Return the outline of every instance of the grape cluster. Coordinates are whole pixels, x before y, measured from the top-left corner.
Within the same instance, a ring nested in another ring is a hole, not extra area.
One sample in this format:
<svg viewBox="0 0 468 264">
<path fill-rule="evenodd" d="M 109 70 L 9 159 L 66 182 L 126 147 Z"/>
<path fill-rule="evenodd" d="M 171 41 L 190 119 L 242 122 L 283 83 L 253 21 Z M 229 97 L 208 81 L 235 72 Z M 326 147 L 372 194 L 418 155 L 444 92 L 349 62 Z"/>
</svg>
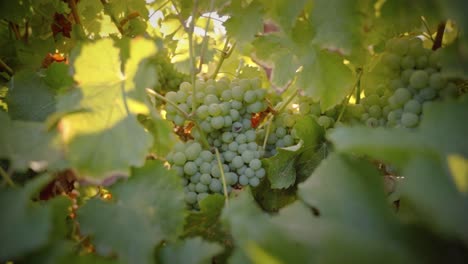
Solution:
<svg viewBox="0 0 468 264">
<path fill-rule="evenodd" d="M 158 77 L 158 81 L 153 88 L 156 91 L 164 94 L 170 91 L 177 91 L 181 83 L 190 79 L 188 75 L 182 73 L 176 70 L 174 66 L 171 62 L 169 56 L 164 52 L 160 52 L 154 56 L 150 60 L 150 62 L 155 65 L 156 71 L 156 76 Z"/>
<path fill-rule="evenodd" d="M 187 119 L 185 115 L 180 112 L 181 109 L 186 113 L 192 113 L 193 100 L 196 100 L 195 118 L 210 147 L 203 148 L 202 143 L 202 136 L 197 128 L 192 128 L 190 133 L 194 140 L 178 143 L 168 157 L 168 161 L 180 176 L 184 178 L 186 197 L 186 202 L 196 208 L 199 200 L 203 199 L 209 193 L 223 193 L 222 178 L 223 173 L 229 193 L 233 187 L 250 185 L 254 187 L 259 185 L 261 179 L 265 176 L 266 172 L 260 160 L 264 155 L 264 151 L 257 142 L 258 136 L 254 126 L 252 128 L 252 115 L 265 111 L 268 106 L 265 99 L 266 91 L 261 88 L 261 82 L 257 79 L 250 80 L 244 79 L 231 81 L 225 77 L 217 81 L 211 80 L 206 81 L 198 80 L 196 84 L 196 91 L 194 95 L 192 84 L 184 81 L 177 92 L 171 91 L 166 94 L 166 99 L 176 104 L 179 109 L 169 104 L 166 105 L 166 118 L 179 127 L 188 127 L 192 121 Z M 218 161 L 213 148 L 219 149 L 220 157 Z"/>
<path fill-rule="evenodd" d="M 267 136 L 267 129 L 268 131 L 268 135 L 265 150 L 265 157 L 269 157 L 273 156 L 277 154 L 277 148 L 283 148 L 291 146 L 297 144 L 298 140 L 295 131 L 294 127 L 299 116 L 290 109 L 288 109 L 283 113 L 281 113 L 275 116 L 270 125 L 265 125 L 261 130 L 260 128 L 258 132 L 262 139 Z"/>
<path fill-rule="evenodd" d="M 325 129 L 332 128 L 337 120 L 339 111 L 338 110 L 338 106 L 330 109 L 324 112 L 322 111 L 319 103 L 314 101 L 311 97 L 303 96 L 299 100 L 299 111 L 301 115 L 309 115 L 313 117 L 319 125 Z"/>
<path fill-rule="evenodd" d="M 360 116 L 360 120 L 369 126 L 374 127 L 380 126 L 413 128 L 417 126 L 422 116 L 423 105 L 428 102 L 433 101 L 439 98 L 445 98 L 454 96 L 457 91 L 456 85 L 446 79 L 441 71 L 440 56 L 440 51 L 434 51 L 424 48 L 422 41 L 418 38 L 406 38 L 401 38 L 393 39 L 387 42 L 386 48 L 377 67 L 385 72 L 385 77 L 379 85 L 375 83 L 371 86 L 365 88 L 366 97 L 362 99 L 360 105 L 352 107 L 352 115 L 356 116 Z"/>
</svg>

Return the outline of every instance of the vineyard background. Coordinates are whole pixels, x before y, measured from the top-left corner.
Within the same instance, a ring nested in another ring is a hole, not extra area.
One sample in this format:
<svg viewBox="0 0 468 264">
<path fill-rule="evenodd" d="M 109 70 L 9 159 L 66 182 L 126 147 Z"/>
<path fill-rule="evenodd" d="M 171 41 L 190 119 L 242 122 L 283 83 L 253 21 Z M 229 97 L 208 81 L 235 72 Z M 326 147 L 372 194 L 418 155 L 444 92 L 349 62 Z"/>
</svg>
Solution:
<svg viewBox="0 0 468 264">
<path fill-rule="evenodd" d="M 468 53 L 466 3 L 461 0 L 376 0 L 167 0 L 25 0 L 0 2 L 0 263 L 445 263 L 465 263 L 468 258 L 468 98 L 467 91 Z"/>
</svg>

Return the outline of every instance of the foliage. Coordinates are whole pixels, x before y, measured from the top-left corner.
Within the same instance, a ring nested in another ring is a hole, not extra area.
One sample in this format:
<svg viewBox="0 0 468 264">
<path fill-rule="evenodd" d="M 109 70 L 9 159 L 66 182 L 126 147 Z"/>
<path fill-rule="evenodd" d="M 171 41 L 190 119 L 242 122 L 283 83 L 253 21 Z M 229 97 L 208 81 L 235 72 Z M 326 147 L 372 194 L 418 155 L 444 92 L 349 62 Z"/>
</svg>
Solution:
<svg viewBox="0 0 468 264">
<path fill-rule="evenodd" d="M 468 125 L 465 117 L 468 112 L 468 45 L 465 1 L 287 0 L 194 0 L 99 0 L 0 1 L 0 262 L 21 263 L 461 263 L 468 258 Z"/>
</svg>

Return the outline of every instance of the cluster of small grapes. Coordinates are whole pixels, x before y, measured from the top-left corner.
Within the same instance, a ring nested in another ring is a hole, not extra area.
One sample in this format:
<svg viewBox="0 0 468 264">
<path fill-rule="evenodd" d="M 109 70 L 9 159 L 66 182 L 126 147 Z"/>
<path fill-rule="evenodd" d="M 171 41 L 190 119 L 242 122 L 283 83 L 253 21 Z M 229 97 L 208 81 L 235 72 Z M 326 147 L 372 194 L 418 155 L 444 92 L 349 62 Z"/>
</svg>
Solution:
<svg viewBox="0 0 468 264">
<path fill-rule="evenodd" d="M 311 115 L 316 120 L 319 125 L 325 129 L 332 128 L 337 120 L 338 115 L 339 111 L 338 112 L 338 107 L 335 107 L 326 111 L 322 112 L 319 102 L 315 102 L 312 98 L 305 96 L 299 98 L 299 111 L 301 115 Z"/>
<path fill-rule="evenodd" d="M 194 139 L 176 145 L 173 152 L 168 156 L 168 161 L 172 166 L 184 179 L 186 195 L 186 202 L 196 208 L 199 200 L 203 199 L 209 193 L 223 193 L 222 178 L 224 174 L 228 193 L 235 187 L 249 185 L 254 187 L 259 185 L 261 179 L 265 176 L 266 172 L 260 160 L 264 156 L 264 152 L 257 142 L 257 134 L 252 124 L 252 115 L 264 111 L 268 106 L 265 99 L 266 90 L 262 89 L 260 81 L 256 79 L 250 80 L 244 79 L 231 81 L 225 77 L 217 81 L 211 80 L 206 81 L 198 80 L 196 84 L 196 94 L 192 94 L 193 88 L 189 82 L 183 82 L 177 92 L 171 91 L 166 94 L 166 99 L 176 104 L 178 109 L 170 104 L 166 105 L 166 118 L 171 121 L 177 126 L 182 127 L 190 126 L 190 121 L 179 111 L 182 110 L 186 113 L 192 113 L 192 100 L 196 100 L 197 107 L 195 111 L 196 119 L 209 144 L 214 149 L 204 149 L 200 143 L 202 139 L 200 133 L 197 129 L 192 129 L 190 133 Z M 215 156 L 214 147 L 220 151 L 219 161 Z"/>
<path fill-rule="evenodd" d="M 417 126 L 422 116 L 423 105 L 428 102 L 433 101 L 439 98 L 445 98 L 455 96 L 457 91 L 456 85 L 445 78 L 441 72 L 440 55 L 440 51 L 434 51 L 424 48 L 422 42 L 419 38 L 401 38 L 393 39 L 387 42 L 386 49 L 382 55 L 381 60 L 377 66 L 384 70 L 385 74 L 388 78 L 388 81 L 382 80 L 383 82 L 373 87 L 366 87 L 366 97 L 362 99 L 361 104 L 351 108 L 352 115 L 359 116 L 361 121 L 372 127 L 382 126 L 395 127 L 403 127 L 412 128 Z"/>
<path fill-rule="evenodd" d="M 181 83 L 190 79 L 189 75 L 184 74 L 176 70 L 174 66 L 171 62 L 169 57 L 165 52 L 161 52 L 151 58 L 151 62 L 156 66 L 156 72 L 158 79 L 157 83 L 153 89 L 158 92 L 165 93 L 169 91 L 176 91 Z"/>
<path fill-rule="evenodd" d="M 265 149 L 265 157 L 269 157 L 274 156 L 277 152 L 277 148 L 283 148 L 291 146 L 297 144 L 298 139 L 297 139 L 294 127 L 299 116 L 296 112 L 295 114 L 292 109 L 288 109 L 283 113 L 281 113 L 275 116 L 269 127 L 267 123 L 262 129 L 261 127 L 258 132 L 262 139 L 267 136 L 267 130 L 269 130 L 266 144 Z"/>
</svg>

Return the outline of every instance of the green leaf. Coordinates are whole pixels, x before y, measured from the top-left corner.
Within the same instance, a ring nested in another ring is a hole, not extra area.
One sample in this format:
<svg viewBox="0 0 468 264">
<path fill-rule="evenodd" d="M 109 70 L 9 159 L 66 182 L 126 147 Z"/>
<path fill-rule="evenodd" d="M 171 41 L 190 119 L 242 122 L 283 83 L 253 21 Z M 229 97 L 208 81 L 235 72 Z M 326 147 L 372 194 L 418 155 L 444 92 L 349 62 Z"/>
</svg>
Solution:
<svg viewBox="0 0 468 264">
<path fill-rule="evenodd" d="M 59 163 L 63 158 L 60 149 L 60 145 L 58 137 L 53 133 L 46 131 L 44 125 L 40 123 L 17 121 L 11 121 L 6 113 L 0 111 L 0 122 L 3 126 L 0 126 L 0 158 L 5 158 L 10 160 L 12 168 L 19 171 L 24 171 L 30 168 L 42 170 L 46 167 L 53 168 L 60 165 Z"/>
<path fill-rule="evenodd" d="M 212 241 L 216 241 L 224 243 L 230 239 L 229 235 L 221 226 L 219 218 L 223 209 L 225 198 L 221 195 L 216 194 L 214 195 L 210 195 L 204 199 L 200 201 L 200 211 L 193 211 L 187 216 L 185 225 L 184 230 L 184 237 L 193 237 L 200 236 L 207 240 Z"/>
<path fill-rule="evenodd" d="M 297 62 L 293 55 L 287 51 L 279 52 L 275 52 L 275 55 L 273 55 L 273 62 L 275 66 L 272 71 L 271 82 L 275 84 L 280 87 L 284 87 L 287 83 L 293 79 L 296 73 L 298 66 Z"/>
<path fill-rule="evenodd" d="M 298 85 L 315 100 L 320 101 L 321 109 L 324 111 L 328 110 L 339 104 L 351 91 L 355 79 L 352 72 L 347 66 L 343 64 L 343 59 L 336 54 L 321 50 L 310 48 L 309 52 L 302 57 L 303 68 L 298 77 Z"/>
<path fill-rule="evenodd" d="M 363 36 L 362 32 L 361 17 L 359 13 L 358 4 L 359 0 L 344 1 L 342 0 L 318 0 L 314 2 L 313 10 L 310 15 L 310 20 L 316 31 L 313 42 L 323 48 L 334 50 L 338 50 L 345 55 L 356 55 L 361 48 Z"/>
<path fill-rule="evenodd" d="M 459 193 L 451 177 L 447 172 L 444 164 L 437 160 L 421 155 L 410 162 L 403 171 L 403 175 L 405 175 L 405 181 L 401 190 L 401 203 L 405 203 L 409 207 L 413 214 L 417 215 L 419 221 L 424 223 L 433 230 L 437 230 L 441 235 L 445 235 L 449 237 L 459 238 L 468 246 L 468 227 L 466 224 L 468 221 L 468 203 L 465 196 Z"/>
<path fill-rule="evenodd" d="M 71 87 L 73 84 L 73 79 L 69 74 L 70 69 L 69 65 L 68 65 L 64 63 L 59 63 L 53 62 L 45 71 L 46 75 L 44 79 L 45 83 L 47 83 L 48 86 L 55 91 L 59 91 L 64 90 Z"/>
<path fill-rule="evenodd" d="M 275 21 L 286 31 L 290 30 L 293 26 L 296 21 L 297 16 L 301 13 L 307 1 L 303 0 L 295 1 L 292 5 L 290 1 L 282 0 L 272 0 L 270 1 L 266 0 L 262 0 L 263 5 L 267 8 L 267 13 L 266 15 L 270 17 Z"/>
<path fill-rule="evenodd" d="M 46 119 L 48 115 L 55 111 L 55 95 L 53 91 L 39 75 L 32 71 L 26 71 L 28 70 L 16 73 L 10 82 L 9 92 L 7 96 L 7 102 L 10 115 L 13 119 L 29 121 L 42 121 Z"/>
<path fill-rule="evenodd" d="M 272 157 L 263 160 L 263 164 L 266 168 L 268 180 L 269 180 L 273 189 L 281 189 L 289 187 L 295 183 L 296 177 L 296 173 L 295 162 L 298 155 L 302 146 L 302 142 L 298 144 L 290 147 L 277 149 L 277 154 Z"/>
<path fill-rule="evenodd" d="M 442 102 L 432 103 L 423 108 L 424 115 L 419 128 L 419 133 L 426 142 L 445 155 L 449 154 L 458 153 L 468 158 L 468 142 L 466 139 L 466 135 L 468 135 L 468 123 L 460 121 L 465 119 L 468 112 L 468 101 L 463 102 Z"/>
<path fill-rule="evenodd" d="M 405 242 L 405 234 L 397 222 L 387 203 L 383 187 L 383 178 L 371 163 L 346 156 L 337 154 L 330 154 L 305 182 L 299 185 L 298 193 L 304 202 L 317 210 L 320 216 L 315 225 L 311 226 L 314 230 L 304 230 L 304 220 L 292 220 L 291 226 L 283 224 L 296 239 L 306 242 L 304 235 L 309 234 L 317 236 L 317 239 L 309 242 L 316 250 L 318 259 L 324 263 L 341 263 L 345 262 L 362 263 L 394 263 L 411 262 L 415 260 L 412 255 L 406 248 L 410 245 Z M 304 213 L 298 215 L 291 215 L 292 218 L 301 218 Z M 282 218 L 284 222 L 286 217 L 284 213 Z M 295 227 L 294 223 L 298 223 L 300 227 Z M 338 250 L 341 254 L 335 254 Z"/>
<path fill-rule="evenodd" d="M 379 160 L 385 161 L 400 167 L 407 163 L 412 156 L 430 152 L 434 153 L 424 140 L 415 132 L 401 129 L 358 127 L 339 127 L 330 132 L 328 137 L 334 144 L 337 151 L 357 154 L 360 155 L 368 155 Z"/>
<path fill-rule="evenodd" d="M 51 217 L 52 212 L 50 207 L 46 205 L 40 205 L 31 201 L 31 197 L 49 180 L 49 177 L 40 177 L 29 182 L 25 187 L 20 189 L 4 188 L 0 188 L 0 210 L 2 213 L 2 217 L 0 217 L 0 236 L 3 239 L 8 239 L 8 241 L 3 241 L 0 253 L 0 260 L 2 263 L 7 261 L 14 260 L 45 245 L 48 241 L 49 236 L 52 228 Z"/>
<path fill-rule="evenodd" d="M 296 189 L 294 185 L 286 189 L 273 189 L 271 186 L 269 181 L 263 180 L 260 185 L 253 189 L 252 192 L 256 200 L 259 205 L 264 211 L 271 212 L 277 212 L 281 208 L 293 202 L 297 199 L 296 196 Z"/>
<path fill-rule="evenodd" d="M 391 212 L 387 205 L 383 187 L 383 179 L 372 165 L 360 160 L 350 158 L 346 156 L 336 154 L 332 154 L 327 157 L 307 180 L 299 185 L 299 189 L 298 194 L 306 203 L 319 209 L 321 217 L 335 219 L 345 219 L 350 224 L 355 225 L 356 228 L 360 228 L 370 229 L 378 227 L 379 223 L 386 223 L 386 218 L 390 216 Z M 351 201 L 348 197 L 352 197 Z M 345 205 L 342 201 L 346 201 Z"/>
<path fill-rule="evenodd" d="M 184 196 L 181 182 L 174 172 L 167 170 L 161 161 L 148 161 L 146 165 L 139 169 L 133 169 L 131 177 L 125 181 L 118 182 L 109 189 L 114 198 L 114 202 L 108 202 L 98 199 L 92 199 L 79 209 L 77 214 L 81 230 L 85 235 L 91 235 L 98 251 L 108 252 L 113 250 L 124 263 L 153 263 L 152 258 L 153 251 L 158 243 L 164 240 L 173 240 L 181 233 L 184 221 L 184 211 L 185 207 Z"/>
<path fill-rule="evenodd" d="M 75 78 L 81 86 L 59 99 L 58 107 L 60 112 L 64 113 L 75 111 L 74 113 L 64 116 L 60 121 L 61 132 L 65 142 L 69 148 L 69 158 L 74 167 L 83 175 L 98 178 L 103 178 L 111 171 L 118 171 L 128 174 L 129 166 L 139 166 L 143 165 L 145 157 L 152 144 L 152 137 L 138 122 L 135 115 L 139 113 L 148 113 L 149 111 L 146 99 L 143 95 L 143 85 L 151 82 L 141 82 L 141 76 L 138 72 L 141 59 L 155 51 L 155 46 L 144 40 L 135 40 L 131 42 L 130 56 L 125 67 L 125 76 L 120 70 L 119 50 L 114 47 L 110 38 L 82 46 L 81 52 L 73 63 L 76 72 Z"/>
<path fill-rule="evenodd" d="M 232 1 L 229 7 L 229 13 L 230 17 L 224 24 L 229 35 L 240 42 L 248 42 L 254 39 L 255 34 L 263 30 L 263 19 L 262 21 L 263 7 L 258 1 L 254 0 L 247 6 L 243 6 L 242 1 Z"/>
<path fill-rule="evenodd" d="M 263 263 L 262 260 L 266 259 L 270 260 L 273 259 L 281 263 L 304 263 L 308 258 L 307 250 L 300 245 L 298 245 L 287 239 L 286 235 L 273 225 L 269 216 L 263 212 L 256 205 L 251 195 L 249 190 L 245 190 L 239 196 L 234 199 L 230 200 L 230 205 L 223 210 L 222 220 L 229 229 L 234 238 L 236 245 L 243 251 L 237 252 L 233 255 L 236 259 L 231 259 L 229 263 L 241 263 L 240 260 L 250 259 L 251 263 Z"/>
<path fill-rule="evenodd" d="M 163 248 L 161 252 L 161 263 L 179 264 L 194 264 L 211 263 L 211 258 L 218 254 L 222 252 L 222 247 L 218 244 L 210 242 L 207 242 L 198 237 L 195 238 L 187 239 L 174 244 L 171 244 Z"/>
</svg>

